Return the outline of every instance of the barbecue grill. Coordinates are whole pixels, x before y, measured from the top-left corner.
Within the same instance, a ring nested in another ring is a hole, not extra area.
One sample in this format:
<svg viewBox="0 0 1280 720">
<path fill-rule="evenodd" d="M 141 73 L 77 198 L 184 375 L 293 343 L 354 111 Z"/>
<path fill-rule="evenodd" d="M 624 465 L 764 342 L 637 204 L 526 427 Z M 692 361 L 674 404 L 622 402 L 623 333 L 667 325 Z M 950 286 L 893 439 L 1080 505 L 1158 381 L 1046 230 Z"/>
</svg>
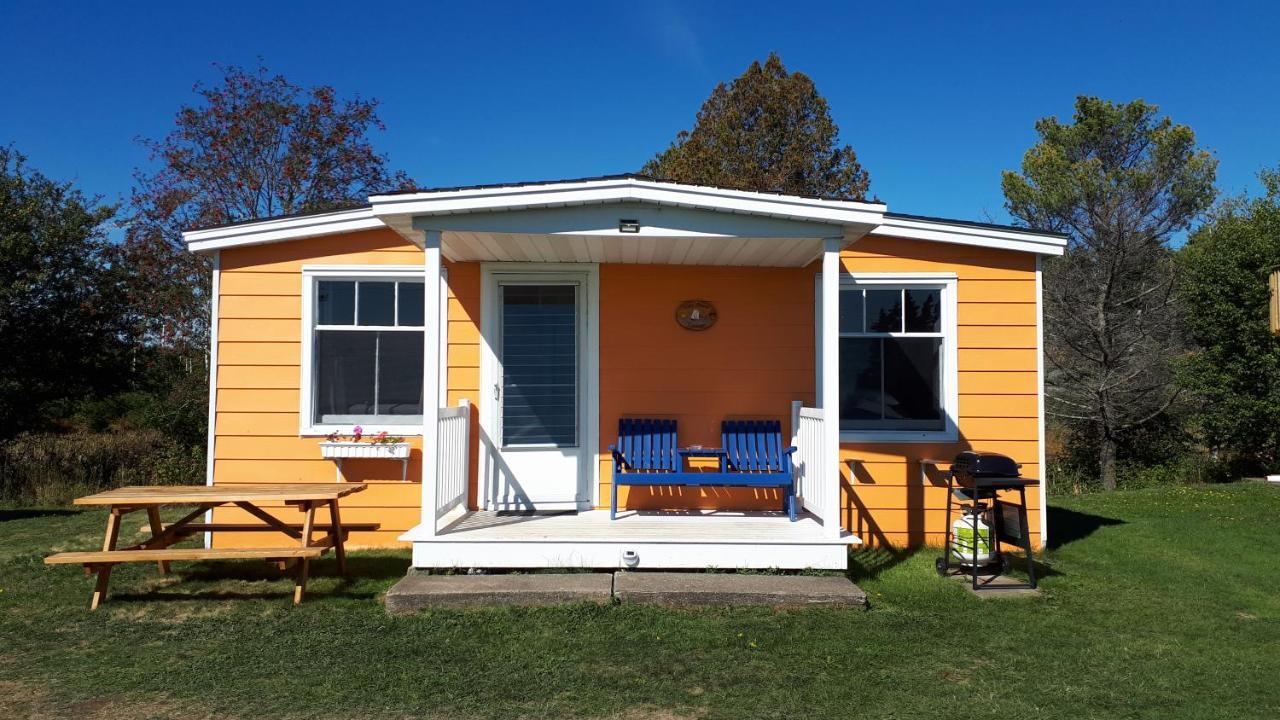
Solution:
<svg viewBox="0 0 1280 720">
<path fill-rule="evenodd" d="M 1024 549 L 1029 583 L 1024 586 L 1033 589 L 1037 586 L 1027 513 L 1026 488 L 1039 486 L 1039 481 L 1021 477 L 1020 466 L 1011 458 L 997 453 L 966 451 L 956 455 L 948 473 L 947 533 L 943 556 L 937 560 L 936 569 L 940 575 L 946 576 L 957 570 L 970 576 L 973 590 L 980 589 L 979 575 L 989 576 L 982 584 L 987 584 L 1009 569 L 1010 561 L 1008 554 L 1002 551 L 1002 542 Z M 957 552 L 957 536 L 952 524 L 953 514 L 958 508 L 964 521 L 958 524 L 973 529 L 961 552 Z M 984 544 L 981 530 L 984 520 L 989 529 L 988 552 L 979 553 Z M 1017 503 L 1008 499 L 1016 491 Z"/>
</svg>

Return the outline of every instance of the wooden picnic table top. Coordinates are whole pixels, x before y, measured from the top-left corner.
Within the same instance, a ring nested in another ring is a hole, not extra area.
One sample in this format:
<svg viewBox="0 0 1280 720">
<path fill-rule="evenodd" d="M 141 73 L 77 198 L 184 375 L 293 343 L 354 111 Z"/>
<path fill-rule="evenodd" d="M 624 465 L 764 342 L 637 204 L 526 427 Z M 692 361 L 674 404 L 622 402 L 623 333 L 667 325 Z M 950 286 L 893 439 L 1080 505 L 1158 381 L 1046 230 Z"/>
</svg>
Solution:
<svg viewBox="0 0 1280 720">
<path fill-rule="evenodd" d="M 253 503 L 274 501 L 281 502 L 335 500 L 363 490 L 368 486 L 363 483 L 294 484 L 234 484 L 206 486 L 131 486 L 118 488 L 75 499 L 74 505 L 97 506 L 186 504 L 245 502 Z"/>
</svg>

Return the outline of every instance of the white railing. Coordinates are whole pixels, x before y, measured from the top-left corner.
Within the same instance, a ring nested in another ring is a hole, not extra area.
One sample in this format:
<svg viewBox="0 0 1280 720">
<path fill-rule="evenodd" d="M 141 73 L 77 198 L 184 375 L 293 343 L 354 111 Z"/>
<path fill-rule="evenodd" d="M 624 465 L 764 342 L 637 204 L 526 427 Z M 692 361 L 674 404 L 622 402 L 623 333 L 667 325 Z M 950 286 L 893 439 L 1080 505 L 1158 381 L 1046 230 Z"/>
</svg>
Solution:
<svg viewBox="0 0 1280 720">
<path fill-rule="evenodd" d="M 830 463 L 826 462 L 827 455 L 824 430 L 824 413 L 822 409 L 804 407 L 800 401 L 793 401 L 792 406 L 792 445 L 798 448 L 793 457 L 797 487 L 797 496 L 802 508 L 824 520 L 828 517 L 826 503 L 829 494 L 823 491 L 827 483 L 835 480 L 826 477 Z"/>
<path fill-rule="evenodd" d="M 438 416 L 437 462 L 438 472 L 435 516 L 437 520 L 459 506 L 465 507 L 468 496 L 468 487 L 470 412 L 470 404 L 464 398 L 457 407 L 440 409 Z"/>
</svg>

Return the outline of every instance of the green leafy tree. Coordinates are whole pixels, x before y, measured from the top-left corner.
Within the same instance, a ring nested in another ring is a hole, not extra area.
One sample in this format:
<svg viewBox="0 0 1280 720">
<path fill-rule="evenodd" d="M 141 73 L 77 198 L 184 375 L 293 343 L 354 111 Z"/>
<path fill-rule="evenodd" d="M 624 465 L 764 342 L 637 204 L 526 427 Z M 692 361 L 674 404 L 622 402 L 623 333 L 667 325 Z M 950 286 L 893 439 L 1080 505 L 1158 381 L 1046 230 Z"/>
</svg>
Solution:
<svg viewBox="0 0 1280 720">
<path fill-rule="evenodd" d="M 728 85 L 719 83 L 698 112 L 693 130 L 682 130 L 668 149 L 655 156 L 640 172 L 657 178 L 687 183 L 802 195 L 863 199 L 869 189 L 869 177 L 849 145 L 839 145 L 839 130 L 831 117 L 828 105 L 808 76 L 799 72 L 789 73 L 777 55 L 771 53 L 764 64 L 754 61 L 743 74 Z"/>
<path fill-rule="evenodd" d="M 1158 107 L 1139 100 L 1122 104 L 1091 97 L 1078 97 L 1072 124 L 1045 117 L 1035 124 L 1040 140 L 1025 154 L 1020 172 L 1005 171 L 1003 188 L 1009 213 L 1028 226 L 1066 232 L 1071 237 L 1065 256 L 1048 260 L 1044 266 L 1047 409 L 1058 421 L 1088 428 L 1095 434 L 1098 466 L 1104 488 L 1116 488 L 1117 451 L 1123 435 L 1166 414 L 1178 396 L 1172 365 L 1183 348 L 1178 309 L 1173 290 L 1175 275 L 1170 235 L 1188 228 L 1213 203 L 1216 159 L 1196 145 L 1193 130 L 1158 116 Z"/>
<path fill-rule="evenodd" d="M 1217 209 L 1207 224 L 1194 233 L 1177 256 L 1180 269 L 1180 293 L 1185 302 L 1188 332 L 1200 349 L 1187 360 L 1181 379 L 1197 398 L 1191 414 L 1209 447 L 1242 462 L 1247 470 L 1275 472 L 1280 465 L 1280 341 L 1270 333 L 1268 318 L 1268 275 L 1280 265 L 1280 168 L 1259 174 L 1266 192 L 1259 198 L 1230 200 Z"/>
<path fill-rule="evenodd" d="M 129 377 L 131 328 L 124 282 L 116 252 L 103 230 L 116 210 L 84 195 L 70 184 L 54 181 L 27 166 L 25 156 L 8 147 L 0 147 L 0 346 L 5 354 L 0 366 L 0 440 L 24 430 L 42 430 L 54 424 L 85 398 L 111 393 L 123 387 Z"/>
</svg>

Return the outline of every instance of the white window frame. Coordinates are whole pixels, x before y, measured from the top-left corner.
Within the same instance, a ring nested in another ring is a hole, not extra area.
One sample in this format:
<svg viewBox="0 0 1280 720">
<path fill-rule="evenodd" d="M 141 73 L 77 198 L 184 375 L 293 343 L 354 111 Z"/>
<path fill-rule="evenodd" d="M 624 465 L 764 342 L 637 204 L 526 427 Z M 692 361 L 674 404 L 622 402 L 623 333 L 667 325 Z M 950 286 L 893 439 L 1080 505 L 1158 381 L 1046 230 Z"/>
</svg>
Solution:
<svg viewBox="0 0 1280 720">
<path fill-rule="evenodd" d="M 315 265 L 302 267 L 301 308 L 301 346 L 299 400 L 299 433 L 302 437 L 327 435 L 334 432 L 349 435 L 353 425 L 360 424 L 366 436 L 385 431 L 390 435 L 406 437 L 420 437 L 422 433 L 422 418 L 415 415 L 416 421 L 403 424 L 385 424 L 358 421 L 343 424 L 313 422 L 314 372 L 314 329 L 313 322 L 317 297 L 317 284 L 320 280 L 377 281 L 407 281 L 420 282 L 424 280 L 422 265 Z M 440 315 L 436 320 L 436 328 L 441 338 L 438 382 L 442 391 L 447 387 L 447 315 L 447 271 L 442 268 Z M 432 324 L 424 317 L 424 333 L 431 330 Z M 367 330 L 388 329 L 365 326 Z"/>
<path fill-rule="evenodd" d="M 937 430 L 840 430 L 840 443 L 934 442 L 938 443 L 955 442 L 958 438 L 958 371 L 957 274 L 948 272 L 916 273 L 843 273 L 840 278 L 841 292 L 847 287 L 877 285 L 918 289 L 936 289 L 941 291 L 941 328 L 942 348 L 940 354 L 943 363 L 940 391 L 944 416 L 944 428 Z M 822 398 L 823 375 L 822 328 L 821 274 L 818 273 L 816 288 L 816 345 L 817 397 Z M 890 332 L 889 336 L 904 335 Z"/>
</svg>

